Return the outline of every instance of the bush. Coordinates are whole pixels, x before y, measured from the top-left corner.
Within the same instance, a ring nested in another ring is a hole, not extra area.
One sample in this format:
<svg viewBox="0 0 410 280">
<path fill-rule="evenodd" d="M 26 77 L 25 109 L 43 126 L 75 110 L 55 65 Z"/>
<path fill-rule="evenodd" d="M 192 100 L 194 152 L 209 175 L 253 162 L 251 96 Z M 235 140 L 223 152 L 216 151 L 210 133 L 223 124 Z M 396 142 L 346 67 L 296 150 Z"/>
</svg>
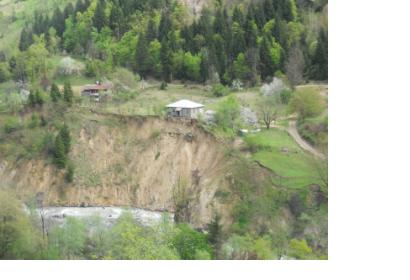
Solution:
<svg viewBox="0 0 410 280">
<path fill-rule="evenodd" d="M 305 90 L 303 91 L 297 91 L 292 97 L 290 101 L 290 109 L 294 112 L 298 113 L 300 119 L 304 120 L 309 117 L 313 117 L 317 116 L 322 113 L 325 107 L 324 101 L 318 92 L 310 90 Z"/>
<path fill-rule="evenodd" d="M 14 131 L 18 130 L 20 127 L 20 122 L 19 118 L 15 117 L 7 117 L 4 122 L 4 127 L 3 125 L 4 131 L 4 132 L 8 134 L 13 132 Z"/>
<path fill-rule="evenodd" d="M 240 107 L 238 102 L 235 96 L 231 95 L 225 100 L 220 103 L 219 106 L 216 111 L 215 118 L 216 124 L 220 127 L 226 132 L 231 131 L 235 131 L 238 126 L 239 126 L 240 118 Z"/>
<path fill-rule="evenodd" d="M 32 129 L 37 127 L 40 126 L 41 122 L 40 117 L 37 115 L 39 114 L 33 113 L 31 117 L 30 122 L 29 121 L 28 127 Z"/>
<path fill-rule="evenodd" d="M 160 90 L 166 90 L 168 86 L 168 85 L 164 80 L 162 83 L 161 81 Z"/>
<path fill-rule="evenodd" d="M 85 69 L 84 73 L 86 77 L 96 77 L 98 72 L 97 66 L 96 63 L 95 64 L 93 60 L 88 60 L 86 63 Z"/>
<path fill-rule="evenodd" d="M 79 75 L 84 67 L 83 64 L 75 60 L 70 57 L 64 57 L 59 63 L 58 68 L 58 72 L 59 74 L 64 76 L 75 75 Z"/>
<path fill-rule="evenodd" d="M 286 89 L 282 91 L 281 90 L 280 95 L 281 103 L 284 104 L 288 104 L 290 100 L 292 95 L 292 91 L 288 89 Z"/>
<path fill-rule="evenodd" d="M 307 244 L 306 240 L 302 239 L 303 240 L 292 239 L 290 242 L 288 255 L 291 257 L 302 260 L 310 259 L 314 258 L 312 248 Z"/>
<path fill-rule="evenodd" d="M 17 113 L 23 106 L 23 100 L 20 95 L 20 94 L 13 92 L 15 93 L 7 94 L 0 94 L 0 111 L 5 112 Z"/>
<path fill-rule="evenodd" d="M 302 199 L 301 199 L 299 194 L 295 193 L 295 195 L 294 193 L 289 201 L 289 206 L 292 213 L 295 217 L 298 217 L 305 209 Z"/>
<path fill-rule="evenodd" d="M 232 86 L 231 86 L 234 91 L 239 91 L 243 90 L 243 83 L 240 81 L 242 80 L 236 79 L 232 81 Z"/>
<path fill-rule="evenodd" d="M 4 63 L 0 63 L 0 83 L 6 82 L 6 81 L 10 79 L 10 72 L 9 72 L 6 64 Z"/>
<path fill-rule="evenodd" d="M 74 174 L 74 167 L 72 163 L 69 163 L 67 169 L 67 171 L 65 177 L 66 182 L 70 183 L 73 182 Z"/>
<path fill-rule="evenodd" d="M 191 228 L 186 224 L 181 224 L 177 226 L 179 230 L 175 236 L 172 241 L 172 243 L 182 259 L 187 260 L 193 260 L 197 258 L 197 257 L 204 258 L 208 259 L 211 251 L 206 239 L 205 235 Z"/>
<path fill-rule="evenodd" d="M 219 97 L 225 96 L 229 94 L 229 90 L 223 85 L 221 84 L 217 84 L 212 87 L 212 92 L 214 96 Z"/>
</svg>

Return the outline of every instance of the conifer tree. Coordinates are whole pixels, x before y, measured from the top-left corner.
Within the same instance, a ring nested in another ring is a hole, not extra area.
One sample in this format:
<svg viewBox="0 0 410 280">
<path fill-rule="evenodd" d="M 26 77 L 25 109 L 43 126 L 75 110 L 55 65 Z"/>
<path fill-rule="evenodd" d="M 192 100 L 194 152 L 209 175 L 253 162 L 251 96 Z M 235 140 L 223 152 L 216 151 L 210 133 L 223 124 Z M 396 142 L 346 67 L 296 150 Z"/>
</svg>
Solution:
<svg viewBox="0 0 410 280">
<path fill-rule="evenodd" d="M 71 85 L 69 81 L 66 81 L 64 85 L 64 100 L 67 104 L 72 105 L 74 97 L 73 92 Z"/>
<path fill-rule="evenodd" d="M 41 107 L 44 104 L 44 100 L 42 95 L 40 91 L 38 90 L 36 90 L 35 95 L 35 103 Z"/>
<path fill-rule="evenodd" d="M 63 14 L 64 19 L 68 18 L 69 16 L 74 15 L 74 7 L 72 3 L 70 2 L 69 2 L 64 9 Z"/>
<path fill-rule="evenodd" d="M 275 12 L 273 4 L 273 0 L 265 0 L 263 4 L 263 9 L 267 19 L 271 19 L 274 18 L 275 14 Z"/>
<path fill-rule="evenodd" d="M 58 87 L 54 82 L 51 87 L 50 94 L 51 98 L 53 102 L 57 102 L 61 97 L 61 94 Z"/>
<path fill-rule="evenodd" d="M 262 40 L 259 53 L 260 59 L 260 68 L 262 79 L 264 79 L 274 73 L 274 65 L 272 64 L 271 51 L 271 46 L 270 39 L 268 36 L 264 36 Z"/>
<path fill-rule="evenodd" d="M 149 52 L 147 43 L 144 35 L 140 34 L 137 45 L 136 52 L 136 64 L 135 69 L 139 74 L 141 77 L 146 78 L 147 75 L 149 71 Z"/>
<path fill-rule="evenodd" d="M 161 42 L 163 38 L 168 36 L 168 34 L 172 29 L 173 28 L 171 19 L 168 11 L 164 11 L 161 15 L 161 18 L 158 33 L 158 37 Z"/>
<path fill-rule="evenodd" d="M 122 10 L 117 2 L 114 2 L 114 3 L 112 7 L 109 19 L 109 25 L 112 30 L 113 30 L 117 38 L 118 41 L 123 34 L 125 28 L 124 17 Z"/>
<path fill-rule="evenodd" d="M 235 6 L 234 10 L 233 11 L 232 21 L 235 22 L 236 22 L 241 26 L 243 26 L 245 21 L 245 18 L 243 13 L 238 6 Z"/>
<path fill-rule="evenodd" d="M 29 105 L 30 106 L 34 108 L 36 105 L 36 100 L 35 93 L 33 93 L 31 92 L 28 97 L 28 101 Z"/>
<path fill-rule="evenodd" d="M 312 60 L 312 77 L 313 79 L 322 80 L 326 80 L 328 77 L 328 46 L 327 37 L 325 31 L 322 29 L 319 34 L 318 42 L 314 56 Z"/>
<path fill-rule="evenodd" d="M 99 32 L 106 24 L 106 19 L 107 21 L 105 14 L 105 1 L 103 0 L 99 0 L 96 7 L 93 17 L 93 25 Z"/>
<path fill-rule="evenodd" d="M 19 48 L 20 51 L 26 51 L 33 42 L 32 33 L 27 27 L 24 27 L 22 30 L 20 35 Z"/>
<path fill-rule="evenodd" d="M 157 38 L 157 28 L 154 20 L 151 16 L 148 22 L 146 34 L 146 38 L 149 43 Z"/>
<path fill-rule="evenodd" d="M 71 138 L 68 126 L 64 123 L 63 127 L 61 128 L 60 133 L 62 140 L 64 144 L 66 153 L 68 154 L 71 148 Z"/>
<path fill-rule="evenodd" d="M 65 147 L 64 142 L 60 133 L 56 135 L 54 146 L 54 161 L 58 168 L 65 168 L 67 163 L 67 155 Z"/>
<path fill-rule="evenodd" d="M 58 8 L 57 7 L 54 11 L 51 21 L 52 26 L 54 27 L 57 32 L 58 37 L 62 37 L 64 32 L 65 26 L 65 20 L 63 15 L 60 9 Z"/>
<path fill-rule="evenodd" d="M 169 83 L 171 80 L 171 73 L 172 67 L 171 54 L 168 41 L 164 38 L 161 43 L 161 50 L 160 55 L 162 67 L 162 76 L 163 80 Z"/>
</svg>

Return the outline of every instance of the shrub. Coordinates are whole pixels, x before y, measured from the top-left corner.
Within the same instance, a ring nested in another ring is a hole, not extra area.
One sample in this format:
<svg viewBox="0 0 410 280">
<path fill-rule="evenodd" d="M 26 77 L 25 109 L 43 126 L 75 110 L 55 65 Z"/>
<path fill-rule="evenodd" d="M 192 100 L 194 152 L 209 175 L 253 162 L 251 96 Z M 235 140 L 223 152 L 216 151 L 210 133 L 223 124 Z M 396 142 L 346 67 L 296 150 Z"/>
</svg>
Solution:
<svg viewBox="0 0 410 280">
<path fill-rule="evenodd" d="M 304 211 L 304 207 L 303 202 L 300 197 L 299 194 L 296 193 L 292 195 L 289 201 L 289 206 L 291 211 L 293 215 L 297 217 Z"/>
<path fill-rule="evenodd" d="M 9 72 L 6 64 L 4 63 L 0 63 L 0 83 L 6 82 L 6 81 L 10 79 L 10 72 Z"/>
<path fill-rule="evenodd" d="M 64 101 L 70 105 L 73 104 L 74 95 L 73 92 L 71 85 L 69 81 L 66 81 L 64 85 L 64 91 L 63 93 Z"/>
<path fill-rule="evenodd" d="M 36 128 L 36 127 L 40 126 L 41 121 L 40 118 L 37 113 L 33 113 L 31 117 L 30 121 L 28 125 L 28 127 L 32 129 L 32 128 Z"/>
<path fill-rule="evenodd" d="M 58 72 L 59 74 L 64 76 L 73 75 L 79 75 L 81 71 L 84 67 L 83 64 L 75 60 L 70 57 L 64 57 L 59 63 L 58 68 Z"/>
<path fill-rule="evenodd" d="M 74 167 L 72 163 L 69 163 L 67 169 L 67 171 L 65 177 L 66 182 L 70 183 L 73 182 L 74 174 Z"/>
<path fill-rule="evenodd" d="M 290 109 L 294 112 L 298 113 L 300 119 L 304 120 L 305 118 L 317 116 L 322 113 L 325 107 L 324 101 L 318 92 L 310 90 L 306 90 L 302 91 L 297 91 L 292 97 L 290 101 Z"/>
<path fill-rule="evenodd" d="M 92 60 L 87 60 L 84 73 L 86 77 L 96 77 L 98 72 L 97 66 L 95 62 Z"/>
<path fill-rule="evenodd" d="M 197 258 L 197 257 L 204 258 L 208 259 L 211 251 L 206 239 L 205 235 L 193 229 L 186 224 L 181 224 L 177 226 L 179 230 L 175 236 L 172 241 L 172 243 L 182 259 L 187 260 L 193 260 Z"/>
<path fill-rule="evenodd" d="M 53 102 L 57 102 L 59 98 L 60 99 L 61 98 L 61 94 L 58 87 L 54 82 L 51 87 L 50 94 L 51 98 Z"/>
<path fill-rule="evenodd" d="M 220 84 L 217 84 L 212 87 L 212 92 L 214 96 L 219 97 L 225 96 L 228 95 L 229 91 L 224 85 Z"/>
<path fill-rule="evenodd" d="M 0 111 L 7 112 L 15 113 L 19 111 L 23 106 L 23 100 L 20 94 L 13 92 L 15 93 L 7 94 L 0 94 Z"/>
<path fill-rule="evenodd" d="M 58 168 L 65 168 L 67 163 L 67 156 L 64 143 L 60 134 L 59 133 L 56 137 L 55 141 L 54 150 L 54 161 Z"/>
<path fill-rule="evenodd" d="M 17 130 L 20 128 L 20 120 L 16 117 L 7 117 L 4 122 L 4 132 L 7 133 L 7 134 Z"/>
<path fill-rule="evenodd" d="M 225 100 L 220 103 L 218 108 L 217 108 L 215 116 L 215 120 L 218 126 L 220 126 L 224 131 L 235 130 L 236 127 L 239 126 L 240 107 L 238 102 L 236 98 L 235 97 L 231 95 Z"/>
<path fill-rule="evenodd" d="M 240 81 L 242 80 L 236 79 L 232 81 L 232 86 L 231 86 L 234 91 L 239 91 L 243 90 L 243 83 Z"/>
<path fill-rule="evenodd" d="M 307 244 L 306 240 L 302 239 L 303 240 L 292 239 L 290 242 L 288 254 L 291 257 L 295 257 L 293 258 L 304 260 L 313 258 L 313 252 L 311 247 Z"/>
<path fill-rule="evenodd" d="M 281 90 L 280 95 L 281 103 L 284 104 L 288 104 L 290 100 L 292 95 L 292 91 L 288 89 L 286 89 L 282 91 Z"/>
<path fill-rule="evenodd" d="M 162 83 L 161 81 L 160 90 L 166 90 L 168 86 L 168 85 L 164 80 Z"/>
</svg>

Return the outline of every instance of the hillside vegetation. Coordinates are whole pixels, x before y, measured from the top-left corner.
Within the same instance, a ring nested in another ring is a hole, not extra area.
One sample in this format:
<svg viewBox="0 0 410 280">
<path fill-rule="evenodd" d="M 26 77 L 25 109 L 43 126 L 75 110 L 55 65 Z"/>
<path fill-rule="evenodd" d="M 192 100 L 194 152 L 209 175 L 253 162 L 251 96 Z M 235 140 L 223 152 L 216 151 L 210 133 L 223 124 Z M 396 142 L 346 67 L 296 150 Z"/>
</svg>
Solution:
<svg viewBox="0 0 410 280">
<path fill-rule="evenodd" d="M 327 96 L 327 1 L 281 0 L 240 1 L 142 0 L 77 0 L 70 1 L 0 0 L 0 238 L 2 259 L 327 259 L 327 253 Z M 46 229 L 41 218 L 41 208 L 49 206 L 111 206 L 134 207 L 174 214 L 174 223 L 165 221 L 152 227 L 140 227 L 127 212 L 110 229 L 100 220 L 67 218 L 62 225 Z M 165 105 L 181 99 L 187 99 L 204 104 L 205 112 L 196 120 L 177 120 L 166 117 Z M 110 90 L 98 100 L 81 95 L 81 87 L 97 81 L 110 85 Z M 296 122 L 300 136 L 326 158 L 318 157 L 301 147 L 288 132 L 290 122 Z"/>
</svg>

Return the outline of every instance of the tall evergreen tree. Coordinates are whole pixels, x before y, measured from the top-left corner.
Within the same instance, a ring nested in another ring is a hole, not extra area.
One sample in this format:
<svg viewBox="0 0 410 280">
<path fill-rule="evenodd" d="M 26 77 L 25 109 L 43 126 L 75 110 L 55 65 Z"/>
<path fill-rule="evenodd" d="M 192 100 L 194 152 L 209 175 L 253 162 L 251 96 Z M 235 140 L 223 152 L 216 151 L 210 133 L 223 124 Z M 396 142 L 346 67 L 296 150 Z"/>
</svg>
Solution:
<svg viewBox="0 0 410 280">
<path fill-rule="evenodd" d="M 41 93 L 38 89 L 35 92 L 35 103 L 41 107 L 44 103 L 45 102 Z"/>
<path fill-rule="evenodd" d="M 58 87 L 55 83 L 53 83 L 50 90 L 50 95 L 53 102 L 56 102 L 61 98 L 61 94 Z"/>
<path fill-rule="evenodd" d="M 158 37 L 161 42 L 163 38 L 168 36 L 168 33 L 173 29 L 172 22 L 170 15 L 168 10 L 166 10 L 162 12 L 161 17 L 158 33 Z"/>
<path fill-rule="evenodd" d="M 28 27 L 24 27 L 22 30 L 20 35 L 19 48 L 20 51 L 26 51 L 33 42 L 33 36 L 32 32 Z"/>
<path fill-rule="evenodd" d="M 67 164 L 67 155 L 64 142 L 60 133 L 58 133 L 55 139 L 54 146 L 54 161 L 58 168 L 65 168 Z"/>
<path fill-rule="evenodd" d="M 146 34 L 147 41 L 150 42 L 156 39 L 158 35 L 157 34 L 157 28 L 154 20 L 151 16 L 148 22 Z"/>
<path fill-rule="evenodd" d="M 81 13 L 85 11 L 87 7 L 83 1 L 81 0 L 77 0 L 74 11 L 75 11 L 75 15 L 77 12 L 81 12 Z"/>
<path fill-rule="evenodd" d="M 237 6 L 234 7 L 232 18 L 232 22 L 236 22 L 241 26 L 243 26 L 245 22 L 245 17 L 243 13 L 239 7 Z"/>
<path fill-rule="evenodd" d="M 99 32 L 107 23 L 107 21 L 105 13 L 105 1 L 103 0 L 99 0 L 97 3 L 97 4 L 93 17 L 93 25 Z"/>
<path fill-rule="evenodd" d="M 245 32 L 246 44 L 248 48 L 253 48 L 257 46 L 258 28 L 254 20 L 252 20 L 248 19 L 245 25 Z"/>
<path fill-rule="evenodd" d="M 63 14 L 64 19 L 66 19 L 71 16 L 74 16 L 74 7 L 72 3 L 70 2 L 69 2 L 64 9 Z"/>
<path fill-rule="evenodd" d="M 313 67 L 312 65 L 311 75 L 313 79 L 322 80 L 326 80 L 328 77 L 328 41 L 327 36 L 324 30 L 322 29 L 319 34 L 317 47 L 314 55 L 312 61 Z"/>
<path fill-rule="evenodd" d="M 146 78 L 147 75 L 150 69 L 149 64 L 149 54 L 148 45 L 146 41 L 145 36 L 142 34 L 139 35 L 136 51 L 136 62 L 135 69 L 139 74 L 141 77 Z"/>
<path fill-rule="evenodd" d="M 31 92 L 28 97 L 28 102 L 29 106 L 34 108 L 36 105 L 36 100 L 35 93 Z"/>
<path fill-rule="evenodd" d="M 161 49 L 160 56 L 162 68 L 162 77 L 164 81 L 169 82 L 171 81 L 171 74 L 172 68 L 171 53 L 168 41 L 164 38 L 161 43 Z"/>
<path fill-rule="evenodd" d="M 264 36 L 262 40 L 259 52 L 260 62 L 260 70 L 262 78 L 262 79 L 266 79 L 268 76 L 272 76 L 274 73 L 274 65 L 272 64 L 271 51 L 271 47 L 270 39 L 268 36 Z"/>
<path fill-rule="evenodd" d="M 117 38 L 118 41 L 124 33 L 125 32 L 125 28 L 124 15 L 118 3 L 117 2 L 119 1 L 115 1 L 113 5 L 111 11 L 109 19 L 109 23 L 110 27 L 114 32 Z"/>
<path fill-rule="evenodd" d="M 73 103 L 74 96 L 73 91 L 71 85 L 69 81 L 66 81 L 64 85 L 64 100 L 68 105 L 72 105 Z"/>
<path fill-rule="evenodd" d="M 236 22 L 235 21 L 232 25 L 232 49 L 230 54 L 231 56 L 230 57 L 231 59 L 235 59 L 239 53 L 240 53 L 244 52 L 246 48 L 245 33 L 240 24 Z"/>
<path fill-rule="evenodd" d="M 209 71 L 210 73 L 211 64 L 210 66 L 209 55 L 208 50 L 204 48 L 201 52 L 201 57 L 200 72 L 201 82 L 205 83 L 209 78 L 210 74 Z"/>
<path fill-rule="evenodd" d="M 60 131 L 61 138 L 64 144 L 65 148 L 66 155 L 67 154 L 68 154 L 71 148 L 71 138 L 68 126 L 64 123 L 64 124 Z"/>
<path fill-rule="evenodd" d="M 265 0 L 263 3 L 263 8 L 266 18 L 266 19 L 270 19 L 274 18 L 275 14 L 274 6 L 273 5 L 273 1 L 275 0 Z"/>
<path fill-rule="evenodd" d="M 64 32 L 65 26 L 65 19 L 60 9 L 58 8 L 57 7 L 54 11 L 51 21 L 51 25 L 54 27 L 57 32 L 58 37 L 62 37 Z"/>
</svg>

